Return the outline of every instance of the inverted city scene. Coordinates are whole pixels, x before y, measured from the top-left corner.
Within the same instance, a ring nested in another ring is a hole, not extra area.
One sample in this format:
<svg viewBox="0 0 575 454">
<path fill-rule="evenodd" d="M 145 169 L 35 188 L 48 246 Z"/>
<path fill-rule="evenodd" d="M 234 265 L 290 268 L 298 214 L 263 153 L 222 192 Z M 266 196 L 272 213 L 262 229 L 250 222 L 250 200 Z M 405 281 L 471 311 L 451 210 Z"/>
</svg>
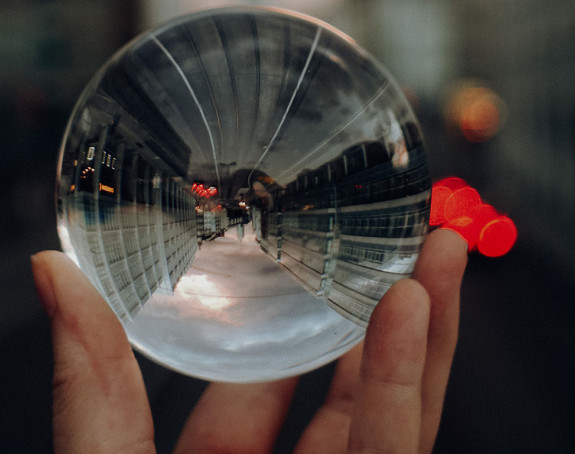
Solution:
<svg viewBox="0 0 575 454">
<path fill-rule="evenodd" d="M 74 259 L 122 321 L 133 347 L 148 357 L 179 372 L 210 380 L 242 382 L 270 380 L 306 372 L 333 360 L 361 341 L 373 308 L 393 282 L 410 275 L 427 232 L 431 198 L 431 185 L 420 127 L 404 95 L 387 71 L 345 34 L 313 18 L 270 8 L 225 8 L 185 16 L 135 39 L 110 59 L 86 87 L 71 116 L 62 146 L 58 180 L 58 229 L 64 251 Z"/>
</svg>

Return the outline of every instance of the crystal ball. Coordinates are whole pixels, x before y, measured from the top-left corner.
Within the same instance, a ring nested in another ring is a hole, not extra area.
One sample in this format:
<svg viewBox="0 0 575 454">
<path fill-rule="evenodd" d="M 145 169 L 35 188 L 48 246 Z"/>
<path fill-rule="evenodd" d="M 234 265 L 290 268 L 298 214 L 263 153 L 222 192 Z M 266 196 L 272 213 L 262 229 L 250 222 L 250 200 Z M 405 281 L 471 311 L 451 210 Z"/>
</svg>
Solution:
<svg viewBox="0 0 575 454">
<path fill-rule="evenodd" d="M 100 69 L 82 93 L 69 120 L 61 148 L 57 187 L 58 230 L 63 249 L 79 266 L 121 320 L 133 348 L 163 366 L 200 379 L 233 382 L 267 381 L 304 373 L 334 360 L 362 340 L 371 312 L 387 289 L 397 280 L 410 275 L 428 227 L 431 186 L 420 127 L 402 91 L 386 69 L 345 34 L 314 18 L 278 9 L 238 7 L 197 12 L 143 34 L 122 48 Z"/>
</svg>

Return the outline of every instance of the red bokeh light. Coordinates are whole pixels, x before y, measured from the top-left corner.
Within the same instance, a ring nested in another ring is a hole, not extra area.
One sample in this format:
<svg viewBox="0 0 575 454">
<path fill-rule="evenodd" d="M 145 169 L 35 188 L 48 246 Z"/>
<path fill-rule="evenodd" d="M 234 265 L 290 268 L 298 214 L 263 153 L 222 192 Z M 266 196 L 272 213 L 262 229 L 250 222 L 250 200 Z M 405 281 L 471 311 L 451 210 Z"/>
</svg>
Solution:
<svg viewBox="0 0 575 454">
<path fill-rule="evenodd" d="M 514 223 L 509 217 L 499 215 L 493 206 L 482 201 L 478 191 L 473 188 L 460 178 L 450 177 L 439 181 L 432 186 L 432 200 L 430 218 L 430 226 L 438 227 L 455 231 L 467 242 L 470 251 L 475 250 L 488 257 L 498 257 L 508 253 L 517 239 L 517 231 Z"/>
<path fill-rule="evenodd" d="M 455 191 L 463 188 L 469 186 L 467 182 L 463 179 L 458 177 L 448 177 L 441 180 L 434 184 L 434 187 L 439 186 L 445 187 L 450 189 L 451 191 Z"/>
<path fill-rule="evenodd" d="M 477 246 L 480 234 L 485 225 L 497 217 L 499 215 L 491 205 L 484 203 L 480 203 L 471 207 L 470 209 L 460 216 L 446 221 L 441 227 L 456 231 L 468 242 L 469 250 L 473 250 Z"/>
<path fill-rule="evenodd" d="M 461 217 L 470 216 L 471 210 L 476 206 L 481 204 L 481 199 L 478 192 L 470 186 L 468 186 L 457 190 L 452 193 L 445 202 L 444 209 L 445 221 L 453 221 Z"/>
<path fill-rule="evenodd" d="M 447 201 L 454 192 L 469 186 L 463 179 L 456 177 L 445 178 L 433 185 L 432 190 L 432 201 L 430 221 L 430 225 L 434 226 L 438 226 L 444 223 L 446 219 L 445 216 L 445 206 Z"/>
<path fill-rule="evenodd" d="M 517 230 L 515 225 L 511 219 L 506 216 L 500 216 L 485 225 L 481 231 L 479 237 L 477 248 L 480 253 L 489 257 L 498 257 L 506 254 L 511 249 L 515 242 L 517 237 Z"/>
<path fill-rule="evenodd" d="M 444 223 L 445 219 L 444 210 L 445 203 L 452 193 L 450 189 L 444 186 L 434 186 L 432 189 L 432 201 L 430 217 L 430 225 L 434 226 L 438 226 Z"/>
</svg>

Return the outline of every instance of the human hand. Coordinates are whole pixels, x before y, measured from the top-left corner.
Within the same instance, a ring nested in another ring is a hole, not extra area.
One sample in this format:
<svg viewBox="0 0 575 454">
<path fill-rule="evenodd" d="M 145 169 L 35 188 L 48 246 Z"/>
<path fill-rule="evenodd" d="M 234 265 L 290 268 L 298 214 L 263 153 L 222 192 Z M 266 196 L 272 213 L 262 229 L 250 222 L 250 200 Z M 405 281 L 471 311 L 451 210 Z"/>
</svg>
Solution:
<svg viewBox="0 0 575 454">
<path fill-rule="evenodd" d="M 325 402 L 303 434 L 296 448 L 299 453 L 375 452 L 420 453 L 431 452 L 438 430 L 449 373 L 457 339 L 460 286 L 467 259 L 467 244 L 452 231 L 438 230 L 429 235 L 420 254 L 412 279 L 400 280 L 384 296 L 373 313 L 364 342 L 340 358 Z M 54 352 L 54 444 L 56 453 L 155 453 L 152 418 L 141 374 L 130 345 L 116 316 L 85 277 L 64 254 L 47 250 L 32 257 L 32 266 L 39 295 L 51 321 Z M 271 451 L 288 410 L 298 378 L 290 378 L 274 382 L 250 384 L 211 383 L 187 420 L 175 450 L 179 453 L 255 453 Z"/>
</svg>

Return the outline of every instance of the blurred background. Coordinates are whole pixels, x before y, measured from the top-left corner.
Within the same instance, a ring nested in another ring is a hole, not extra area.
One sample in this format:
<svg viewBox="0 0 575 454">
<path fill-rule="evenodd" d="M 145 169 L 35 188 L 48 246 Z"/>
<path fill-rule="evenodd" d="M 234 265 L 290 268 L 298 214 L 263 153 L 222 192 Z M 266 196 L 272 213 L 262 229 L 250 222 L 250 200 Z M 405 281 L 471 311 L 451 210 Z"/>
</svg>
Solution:
<svg viewBox="0 0 575 454">
<path fill-rule="evenodd" d="M 572 427 L 575 410 L 575 337 L 571 329 L 575 326 L 575 74 L 575 4 L 570 0 L 302 0 L 234 2 L 243 4 L 280 6 L 315 16 L 343 30 L 381 61 L 403 86 L 423 127 L 434 181 L 447 176 L 461 176 L 477 189 L 485 200 L 515 221 L 519 234 L 515 247 L 505 256 L 494 259 L 472 254 L 463 287 L 461 334 L 435 453 L 575 453 L 575 437 Z M 180 14 L 225 3 L 220 1 L 84 0 L 3 0 L 0 6 L 0 292 L 0 349 L 2 385 L 0 389 L 0 451 L 12 453 L 43 453 L 51 451 L 51 343 L 48 323 L 35 294 L 28 257 L 39 250 L 58 248 L 53 195 L 58 150 L 68 116 L 85 83 L 113 52 L 137 34 Z M 139 356 L 156 420 L 158 452 L 169 452 L 190 408 L 206 383 L 165 370 Z M 333 368 L 330 364 L 303 377 L 286 429 L 278 443 L 277 452 L 288 452 L 323 396 Z"/>
</svg>

